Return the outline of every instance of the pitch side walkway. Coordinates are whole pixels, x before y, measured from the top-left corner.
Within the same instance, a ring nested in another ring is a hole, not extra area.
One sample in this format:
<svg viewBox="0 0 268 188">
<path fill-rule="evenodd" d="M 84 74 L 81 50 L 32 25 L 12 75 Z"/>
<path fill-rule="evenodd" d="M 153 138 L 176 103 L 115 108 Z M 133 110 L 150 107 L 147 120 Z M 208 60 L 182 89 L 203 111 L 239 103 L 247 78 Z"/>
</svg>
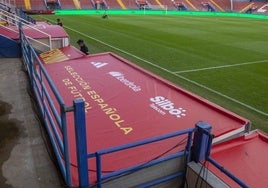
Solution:
<svg viewBox="0 0 268 188">
<path fill-rule="evenodd" d="M 35 118 L 30 98 L 27 92 L 27 87 L 28 83 L 26 75 L 23 71 L 20 59 L 0 59 L 0 168 L 0 188 L 54 188 L 63 187 L 57 170 L 49 156 L 42 138 L 41 133 L 45 131 L 40 128 L 39 123 Z"/>
</svg>

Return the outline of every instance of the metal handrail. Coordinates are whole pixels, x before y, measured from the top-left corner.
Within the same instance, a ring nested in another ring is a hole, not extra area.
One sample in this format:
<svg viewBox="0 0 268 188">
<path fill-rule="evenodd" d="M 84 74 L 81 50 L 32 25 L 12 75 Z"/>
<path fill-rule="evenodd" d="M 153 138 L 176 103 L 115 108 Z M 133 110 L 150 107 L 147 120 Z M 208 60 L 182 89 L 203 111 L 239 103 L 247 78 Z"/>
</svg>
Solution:
<svg viewBox="0 0 268 188">
<path fill-rule="evenodd" d="M 26 36 L 27 38 L 35 42 L 47 47 L 49 51 L 51 49 L 49 45 L 40 41 L 28 36 Z M 19 34 L 19 31 L 13 29 L 9 27 L 3 26 L 5 25 L 0 25 L 0 27 L 4 27 L 6 29 L 14 32 L 18 34 Z"/>
<path fill-rule="evenodd" d="M 0 0 L 0 3 L 4 6 L 14 10 L 16 6 L 16 4 L 15 0 L 13 0 L 13 2 L 14 4 L 11 3 L 11 0 Z"/>
<path fill-rule="evenodd" d="M 98 151 L 98 155 L 99 153 L 100 155 L 112 153 L 124 150 L 136 147 L 155 142 L 164 140 L 178 136 L 179 136 L 190 133 L 194 132 L 195 129 L 193 128 L 189 128 L 184 130 L 171 133 L 160 136 L 155 137 L 147 139 L 140 141 L 135 142 L 128 144 L 123 145 L 116 147 L 106 149 Z M 88 155 L 91 156 L 91 154 Z"/>
<path fill-rule="evenodd" d="M 102 187 L 102 180 L 112 178 L 125 173 L 130 172 L 134 170 L 136 171 L 144 168 L 158 164 L 165 161 L 184 156 L 184 155 L 188 156 L 190 152 L 190 145 L 191 147 L 192 141 L 192 136 L 195 130 L 195 128 L 189 128 L 191 129 L 186 129 L 184 130 L 171 133 L 147 139 L 116 147 L 106 149 L 98 151 L 95 153 L 96 157 L 97 175 L 97 187 L 100 188 Z M 145 164 L 141 165 L 137 165 L 123 169 L 112 172 L 108 174 L 102 175 L 102 161 L 101 159 L 102 155 L 107 155 L 105 154 L 113 153 L 137 147 L 146 145 L 152 143 L 161 141 L 180 136 L 184 135 L 188 134 L 186 147 L 185 147 L 185 151 L 181 151 L 174 154 L 171 154 L 165 157 L 161 157 L 157 159 L 155 159 Z M 187 164 L 189 161 L 186 160 L 185 163 Z M 187 156 L 186 159 L 190 159 Z M 162 179 L 164 179 L 169 176 L 167 176 Z"/>
<path fill-rule="evenodd" d="M 163 135 L 143 140 L 123 145 L 98 151 L 94 153 L 87 153 L 87 139 L 85 134 L 86 130 L 84 120 L 85 122 L 85 114 L 80 111 L 74 110 L 75 116 L 80 114 L 80 119 L 76 119 L 75 123 L 77 154 L 78 162 L 79 184 L 81 187 L 89 185 L 88 170 L 87 165 L 88 167 L 88 159 L 92 158 L 96 158 L 97 176 L 97 187 L 100 188 L 102 187 L 102 180 L 118 176 L 118 175 L 133 171 L 134 170 L 139 170 L 143 168 L 155 165 L 165 161 L 184 156 L 186 156 L 185 160 L 186 164 L 190 159 L 189 154 L 190 156 L 190 150 L 192 142 L 193 133 L 195 130 L 195 128 L 189 129 L 184 130 Z M 177 152 L 164 157 L 160 157 L 142 165 L 137 165 L 119 170 L 103 175 L 102 172 L 102 161 L 101 157 L 104 155 L 129 149 L 160 141 L 166 140 L 172 138 L 180 136 L 188 134 L 186 147 L 184 151 Z M 166 175 L 165 177 L 161 178 L 161 183 L 169 179 Z M 179 175 L 185 174 L 183 173 L 179 173 Z M 158 183 L 153 181 L 150 183 Z M 174 178 L 179 176 L 173 176 Z"/>
<path fill-rule="evenodd" d="M 32 26 L 32 23 L 24 19 L 23 19 L 16 15 L 7 11 L 3 10 L 1 10 L 0 13 L 0 19 L 7 22 L 8 24 L 18 26 L 19 21 L 21 23 L 23 27 L 27 27 L 32 29 L 47 36 L 49 44 L 48 45 L 39 41 L 37 42 L 40 44 L 44 45 L 50 49 L 51 51 L 52 47 L 52 39 L 51 35 L 36 28 L 37 27 Z M 14 21 L 14 23 L 10 22 L 8 19 L 8 18 L 12 20 L 10 21 Z M 27 38 L 30 38 L 28 35 Z M 2 13 L 4 12 L 5 14 Z M 37 41 L 36 39 L 35 41 Z M 5 18 L 7 19 L 4 19 Z M 17 32 L 18 34 L 18 31 Z"/>
<path fill-rule="evenodd" d="M 44 66 L 39 57 L 36 53 L 28 38 L 24 34 L 22 29 L 20 25 L 20 32 L 21 48 L 25 66 L 28 74 L 30 78 L 31 84 L 32 89 L 36 98 L 37 103 L 41 112 L 44 123 L 48 132 L 49 137 L 51 141 L 54 152 L 58 162 L 62 174 L 67 184 L 71 187 L 71 178 L 69 153 L 68 142 L 67 129 L 66 114 L 65 105 L 64 101 L 56 87 L 47 72 Z M 56 100 L 55 104 L 51 101 L 53 96 Z M 58 103 L 58 112 L 55 107 Z M 52 92 L 50 94 L 49 90 Z"/>
<path fill-rule="evenodd" d="M 16 22 L 20 21 L 24 23 L 31 24 L 33 24 L 27 20 L 24 19 L 20 17 L 15 14 L 2 9 L 1 8 L 1 12 L 4 12 L 6 17 L 8 15 L 10 17 L 15 17 L 13 18 L 17 21 Z"/>
</svg>

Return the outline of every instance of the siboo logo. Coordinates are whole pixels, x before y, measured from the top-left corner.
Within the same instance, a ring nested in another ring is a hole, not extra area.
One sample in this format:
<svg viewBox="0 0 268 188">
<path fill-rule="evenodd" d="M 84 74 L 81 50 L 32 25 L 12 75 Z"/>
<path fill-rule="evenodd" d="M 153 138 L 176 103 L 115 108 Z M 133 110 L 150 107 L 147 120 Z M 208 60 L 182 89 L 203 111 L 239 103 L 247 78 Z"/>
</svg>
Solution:
<svg viewBox="0 0 268 188">
<path fill-rule="evenodd" d="M 178 108 L 177 109 L 174 105 L 174 103 L 162 96 L 157 96 L 153 98 L 150 98 L 150 101 L 153 102 L 150 106 L 152 108 L 162 115 L 165 115 L 166 113 L 167 112 L 172 115 L 177 116 L 175 117 L 180 118 L 186 116 L 186 110 L 180 107 Z"/>
<path fill-rule="evenodd" d="M 112 71 L 112 72 L 107 73 L 112 76 L 113 77 L 114 77 L 121 82 L 126 86 L 131 89 L 135 92 L 137 92 L 141 91 L 141 87 L 134 84 L 136 83 L 132 82 L 125 78 L 124 74 L 123 74 L 119 72 Z"/>
</svg>

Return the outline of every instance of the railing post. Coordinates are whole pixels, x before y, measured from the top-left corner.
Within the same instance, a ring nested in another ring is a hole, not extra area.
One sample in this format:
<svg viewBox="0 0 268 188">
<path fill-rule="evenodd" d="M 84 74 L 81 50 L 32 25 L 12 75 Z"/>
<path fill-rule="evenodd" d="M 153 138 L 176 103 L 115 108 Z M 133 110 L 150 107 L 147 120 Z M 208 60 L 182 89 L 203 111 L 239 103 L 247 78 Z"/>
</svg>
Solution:
<svg viewBox="0 0 268 188">
<path fill-rule="evenodd" d="M 66 171 L 65 178 L 68 186 L 71 186 L 72 182 L 71 180 L 70 165 L 69 151 L 68 144 L 68 131 L 66 117 L 65 105 L 60 104 L 61 111 L 61 116 L 62 128 L 63 140 L 64 152 L 65 168 Z"/>
<path fill-rule="evenodd" d="M 186 166 L 189 161 L 190 163 L 191 150 L 190 152 L 192 144 L 192 139 L 193 131 L 192 131 L 188 133 L 188 136 L 186 148 L 185 149 L 186 159 L 185 163 L 186 161 Z"/>
<path fill-rule="evenodd" d="M 87 150 L 86 128 L 85 114 L 85 110 L 84 101 L 81 99 L 75 99 L 73 103 L 74 105 L 74 112 L 75 128 L 76 144 L 77 162 L 78 166 L 79 182 L 79 187 L 84 188 L 88 187 L 89 185 L 88 167 Z"/>
<path fill-rule="evenodd" d="M 20 43 L 22 43 L 22 24 L 20 20 L 18 23 L 19 35 Z"/>
<path fill-rule="evenodd" d="M 185 167 L 183 168 L 187 169 L 187 164 L 190 162 L 191 158 L 191 152 L 192 140 L 194 139 L 192 139 L 194 131 L 192 131 L 188 133 L 187 146 L 186 144 L 185 151 L 185 161 L 184 163 Z M 186 173 L 184 173 L 184 177 L 182 181 L 182 185 L 185 185 L 186 175 Z"/>
<path fill-rule="evenodd" d="M 97 152 L 96 153 L 96 159 L 97 173 L 97 188 L 102 188 L 102 176 L 101 178 L 102 174 L 102 167 L 101 158 L 101 154 Z"/>
<path fill-rule="evenodd" d="M 31 50 L 31 46 L 29 45 L 27 46 L 28 50 L 27 48 L 28 54 L 28 58 L 29 62 L 26 64 L 28 64 L 28 68 L 30 77 L 30 81 L 32 89 L 34 89 L 34 83 L 33 81 L 34 77 L 33 73 L 34 75 L 34 65 L 33 54 L 32 54 L 33 52 Z"/>
<path fill-rule="evenodd" d="M 211 126 L 208 124 L 204 122 L 198 122 L 196 125 L 196 131 L 194 135 L 193 147 L 192 158 L 195 162 L 198 162 L 206 159 L 207 155 L 208 147 L 211 147 L 211 144 L 212 140 L 210 134 L 211 130 Z"/>
</svg>

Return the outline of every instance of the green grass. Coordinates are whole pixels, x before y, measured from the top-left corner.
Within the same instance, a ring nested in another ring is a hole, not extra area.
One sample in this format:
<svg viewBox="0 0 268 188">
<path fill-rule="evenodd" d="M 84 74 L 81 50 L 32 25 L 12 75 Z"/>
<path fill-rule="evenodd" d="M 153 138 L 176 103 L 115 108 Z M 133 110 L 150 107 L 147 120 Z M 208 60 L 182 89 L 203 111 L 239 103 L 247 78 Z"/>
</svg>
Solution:
<svg viewBox="0 0 268 188">
<path fill-rule="evenodd" d="M 224 107 L 238 114 L 251 120 L 254 128 L 258 128 L 268 132 L 268 117 L 235 102 L 186 80 L 185 78 L 207 87 L 248 105 L 261 111 L 268 114 L 268 27 L 267 20 L 229 17 L 182 16 L 146 15 L 111 15 L 109 19 L 105 20 L 101 19 L 99 15 L 63 15 L 57 16 L 53 15 L 44 17 L 53 21 L 58 17 L 62 19 L 65 27 L 71 38 L 71 42 L 74 46 L 77 38 L 83 38 L 88 45 L 91 53 L 97 53 L 107 51 L 112 51 L 137 64 L 167 79 L 176 84 Z M 263 63 L 251 64 L 240 66 L 206 70 L 193 72 L 173 74 L 171 72 L 188 70 L 258 61 L 265 60 Z M 85 36 L 81 35 L 81 33 L 97 39 L 135 55 L 171 71 L 167 72 L 153 66 L 130 55 L 121 52 Z M 70 28 L 79 31 L 80 33 L 69 29 Z"/>
</svg>

